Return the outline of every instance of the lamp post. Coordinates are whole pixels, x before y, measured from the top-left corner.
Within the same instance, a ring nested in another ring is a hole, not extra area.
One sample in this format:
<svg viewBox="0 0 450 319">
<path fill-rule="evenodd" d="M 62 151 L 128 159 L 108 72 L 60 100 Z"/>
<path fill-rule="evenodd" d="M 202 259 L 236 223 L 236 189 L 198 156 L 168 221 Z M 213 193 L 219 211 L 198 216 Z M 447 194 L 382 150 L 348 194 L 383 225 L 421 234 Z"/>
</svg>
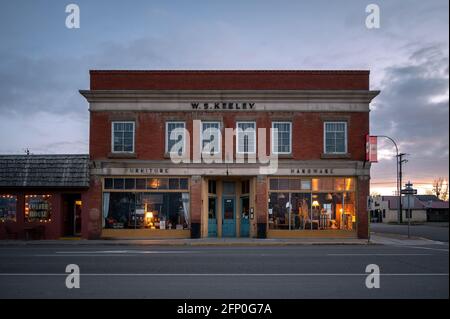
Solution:
<svg viewBox="0 0 450 319">
<path fill-rule="evenodd" d="M 401 193 L 401 186 L 402 164 L 407 160 L 402 160 L 402 157 L 406 155 L 407 154 L 401 153 L 403 154 L 399 154 L 399 150 L 397 144 L 394 139 L 388 136 L 384 135 L 377 135 L 377 137 L 380 137 L 385 138 L 389 140 L 394 144 L 396 151 L 396 174 L 397 178 L 396 181 L 397 185 L 398 207 L 398 222 L 401 223 L 402 221 L 402 212 Z"/>
</svg>

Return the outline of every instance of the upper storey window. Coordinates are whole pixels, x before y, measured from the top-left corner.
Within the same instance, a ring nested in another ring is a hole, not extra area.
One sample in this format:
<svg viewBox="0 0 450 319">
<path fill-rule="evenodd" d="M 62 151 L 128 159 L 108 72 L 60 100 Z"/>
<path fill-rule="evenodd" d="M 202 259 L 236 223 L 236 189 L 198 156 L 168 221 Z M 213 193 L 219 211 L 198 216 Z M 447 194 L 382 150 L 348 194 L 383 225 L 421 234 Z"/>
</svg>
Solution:
<svg viewBox="0 0 450 319">
<path fill-rule="evenodd" d="M 292 134 L 292 126 L 291 122 L 272 122 L 272 154 L 291 154 Z"/>
<path fill-rule="evenodd" d="M 204 121 L 206 122 L 202 122 L 202 131 L 201 142 L 202 152 L 212 154 L 216 154 L 220 153 L 221 134 L 220 129 L 220 122 Z"/>
<path fill-rule="evenodd" d="M 171 154 L 176 154 L 181 155 L 184 153 L 185 145 L 185 122 L 175 121 L 166 122 L 166 153 Z"/>
<path fill-rule="evenodd" d="M 326 154 L 343 154 L 347 153 L 347 122 L 324 122 L 324 148 Z"/>
<path fill-rule="evenodd" d="M 129 121 L 122 121 L 120 122 L 112 122 L 112 139 L 113 143 L 112 148 L 113 153 L 134 153 L 135 122 Z"/>
<path fill-rule="evenodd" d="M 236 144 L 237 153 L 242 154 L 252 154 L 256 153 L 256 122 L 237 122 L 237 146 Z"/>
</svg>

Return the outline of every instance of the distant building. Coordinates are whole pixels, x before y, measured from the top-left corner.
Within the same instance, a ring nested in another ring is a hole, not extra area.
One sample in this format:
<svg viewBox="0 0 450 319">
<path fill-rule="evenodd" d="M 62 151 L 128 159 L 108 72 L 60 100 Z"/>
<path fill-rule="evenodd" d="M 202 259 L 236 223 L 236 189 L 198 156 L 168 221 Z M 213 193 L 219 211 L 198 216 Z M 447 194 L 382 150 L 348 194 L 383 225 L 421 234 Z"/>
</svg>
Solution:
<svg viewBox="0 0 450 319">
<path fill-rule="evenodd" d="M 416 222 L 444 222 L 449 220 L 449 203 L 444 201 L 439 200 L 435 195 L 415 195 L 412 207 L 412 212 L 411 221 Z M 385 223 L 396 222 L 398 221 L 398 196 L 372 196 L 371 199 L 370 216 L 371 222 L 381 222 Z M 408 221 L 407 211 L 406 209 L 402 209 L 402 221 Z"/>
<path fill-rule="evenodd" d="M 439 198 L 434 195 L 418 195 L 417 198 L 425 205 L 427 212 L 427 221 L 432 222 L 449 222 L 449 202 L 440 200 Z"/>
</svg>

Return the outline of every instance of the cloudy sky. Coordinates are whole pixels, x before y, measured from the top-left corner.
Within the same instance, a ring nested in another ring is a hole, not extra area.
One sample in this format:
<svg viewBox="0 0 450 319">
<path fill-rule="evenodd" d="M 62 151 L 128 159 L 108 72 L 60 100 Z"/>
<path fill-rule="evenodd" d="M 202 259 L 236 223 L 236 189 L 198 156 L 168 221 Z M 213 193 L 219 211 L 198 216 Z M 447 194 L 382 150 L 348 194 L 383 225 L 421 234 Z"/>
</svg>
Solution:
<svg viewBox="0 0 450 319">
<path fill-rule="evenodd" d="M 28 147 L 32 153 L 88 153 L 88 106 L 77 90 L 89 88 L 88 69 L 371 69 L 371 89 L 383 91 L 371 106 L 371 134 L 387 134 L 397 140 L 401 151 L 410 154 L 405 169 L 405 179 L 411 179 L 424 193 L 436 177 L 448 177 L 449 151 L 449 34 L 448 0 L 330 1 L 237 0 L 145 1 L 80 0 L 76 1 L 38 0 L 2 1 L 0 13 L 0 153 L 20 154 Z M 381 141 L 380 160 L 372 169 L 372 191 L 390 195 L 395 185 L 395 164 L 392 145 Z M 65 6 L 75 2 L 81 9 L 81 29 L 66 29 Z M 365 7 L 372 2 L 378 4 L 381 10 L 381 25 L 379 29 L 367 29 Z"/>
</svg>

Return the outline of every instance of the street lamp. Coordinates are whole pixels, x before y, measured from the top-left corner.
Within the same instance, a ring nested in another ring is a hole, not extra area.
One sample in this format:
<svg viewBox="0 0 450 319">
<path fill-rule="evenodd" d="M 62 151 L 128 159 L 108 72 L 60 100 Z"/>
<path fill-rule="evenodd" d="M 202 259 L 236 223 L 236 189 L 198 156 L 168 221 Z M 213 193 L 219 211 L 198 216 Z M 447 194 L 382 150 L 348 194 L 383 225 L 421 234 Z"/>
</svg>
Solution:
<svg viewBox="0 0 450 319">
<path fill-rule="evenodd" d="M 401 223 L 402 221 L 402 207 L 401 196 L 402 174 L 402 164 L 407 162 L 407 160 L 403 160 L 403 156 L 408 155 L 404 153 L 399 154 L 399 150 L 397 144 L 394 139 L 388 136 L 384 135 L 377 135 L 377 139 L 379 137 L 385 138 L 389 140 L 394 144 L 396 151 L 396 158 L 397 160 L 396 165 L 397 185 L 398 207 L 398 222 Z"/>
</svg>

